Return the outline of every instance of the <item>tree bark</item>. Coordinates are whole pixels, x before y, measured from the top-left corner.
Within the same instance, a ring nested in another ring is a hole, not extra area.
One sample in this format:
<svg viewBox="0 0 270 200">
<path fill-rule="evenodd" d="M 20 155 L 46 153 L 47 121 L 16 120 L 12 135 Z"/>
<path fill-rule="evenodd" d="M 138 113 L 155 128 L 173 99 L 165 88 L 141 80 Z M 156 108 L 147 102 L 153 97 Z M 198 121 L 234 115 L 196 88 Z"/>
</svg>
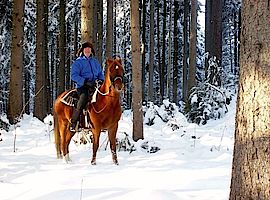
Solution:
<svg viewBox="0 0 270 200">
<path fill-rule="evenodd" d="M 93 0 L 81 0 L 81 42 L 83 43 L 87 41 L 93 43 L 93 8 L 94 4 Z"/>
<path fill-rule="evenodd" d="M 60 59 L 59 57 L 60 63 L 59 62 L 58 81 L 58 94 L 61 94 L 64 90 L 65 92 L 65 85 L 66 81 L 65 78 L 66 52 L 66 28 L 65 15 L 66 1 L 64 0 L 60 0 L 60 19 L 59 17 L 60 28 L 59 47 L 59 51 Z"/>
<path fill-rule="evenodd" d="M 36 78 L 35 93 L 36 93 L 34 105 L 34 116 L 41 120 L 46 116 L 46 104 L 46 82 L 46 66 L 45 47 L 46 43 L 45 36 L 44 32 L 45 32 L 45 1 L 47 0 L 37 0 L 37 23 L 36 44 L 37 44 L 36 51 Z"/>
<path fill-rule="evenodd" d="M 161 50 L 160 43 L 160 10 L 159 9 L 160 5 L 160 1 L 157 6 L 157 58 L 158 56 L 157 61 L 157 65 L 158 67 L 160 80 L 159 81 L 159 86 L 160 90 L 158 91 L 160 92 L 159 97 L 160 104 L 162 103 L 163 99 L 164 90 L 163 89 L 163 80 L 162 73 L 161 56 L 161 52 L 160 48 Z"/>
<path fill-rule="evenodd" d="M 22 111 L 23 107 L 23 78 L 23 67 L 24 69 L 23 62 L 23 38 L 24 34 L 23 30 L 24 24 L 24 12 L 25 0 L 14 0 L 13 11 L 12 34 L 12 38 L 11 61 L 10 84 L 10 91 L 8 105 L 8 117 L 11 123 L 16 123 L 17 119 Z"/>
<path fill-rule="evenodd" d="M 139 4 L 138 0 L 131 0 L 131 37 L 132 59 L 132 76 L 133 92 L 132 96 L 133 100 L 133 139 L 134 141 L 138 141 L 139 139 L 143 139 L 143 126 L 142 105 L 142 89 L 141 84 L 142 74 L 141 70 L 140 53 L 140 25 L 139 8 Z"/>
<path fill-rule="evenodd" d="M 269 1 L 263 0 L 254 1 L 252 0 L 243 0 L 241 40 L 240 65 L 240 81 L 237 105 L 236 122 L 235 139 L 233 161 L 231 185 L 230 200 L 244 200 L 248 199 L 257 200 L 263 200 L 270 199 L 270 125 L 270 119 L 269 115 L 270 109 L 270 100 L 269 96 L 270 90 L 270 62 L 269 58 L 270 52 L 270 40 L 269 36 L 270 32 L 270 22 Z"/>
<path fill-rule="evenodd" d="M 172 87 L 171 80 L 172 64 L 172 32 L 172 0 L 169 0 L 169 10 L 170 8 L 169 15 L 169 34 L 168 41 L 169 45 L 168 52 L 168 58 L 167 73 L 167 77 L 166 84 L 167 82 L 166 89 L 166 95 L 170 101 L 171 99 L 172 101 L 171 95 L 171 91 Z"/>
<path fill-rule="evenodd" d="M 154 69 L 154 45 L 155 47 L 154 40 L 154 35 L 155 37 L 154 31 L 154 27 L 155 23 L 154 19 L 155 7 L 154 0 L 151 0 L 150 3 L 150 50 L 149 67 L 149 78 L 148 95 L 148 100 L 153 102 L 154 98 L 154 89 L 153 85 Z"/>
<path fill-rule="evenodd" d="M 222 0 L 206 0 L 206 5 L 205 24 L 206 22 L 205 31 L 205 52 L 209 52 L 209 56 L 215 56 L 219 62 L 221 61 L 222 57 Z M 206 60 L 206 72 L 207 74 L 208 66 L 208 60 Z"/>
<path fill-rule="evenodd" d="M 168 96 L 165 97 L 165 92 L 164 92 L 167 81 L 166 74 L 165 76 L 166 64 L 166 19 L 167 11 L 166 13 L 167 2 L 168 1 L 164 0 L 163 9 L 163 26 L 162 31 L 163 35 L 162 40 L 162 57 L 161 74 L 161 94 L 162 98 L 168 98 Z"/>
<path fill-rule="evenodd" d="M 179 11 L 179 4 L 177 0 L 174 0 L 174 42 L 173 59 L 173 102 L 178 103 L 178 92 L 177 94 L 178 88 L 178 53 L 179 49 L 178 40 L 178 28 L 177 21 L 179 17 L 178 13 Z"/>
<path fill-rule="evenodd" d="M 49 64 L 49 60 L 48 41 L 48 12 L 49 0 L 44 0 L 44 48 L 44 57 L 45 75 L 45 89 L 44 100 L 45 102 L 43 106 L 45 110 L 45 115 L 49 114 L 47 113 L 52 113 L 52 106 L 53 102 L 51 100 L 50 85 L 50 79 Z"/>
<path fill-rule="evenodd" d="M 182 94 L 182 98 L 184 102 L 187 102 L 188 97 L 187 90 L 188 92 L 187 77 L 188 61 L 187 63 L 188 57 L 188 33 L 189 11 L 189 0 L 184 0 L 184 18 L 183 35 L 184 44 L 183 47 L 183 77 Z"/>
<path fill-rule="evenodd" d="M 98 59 L 101 64 L 103 60 L 102 58 L 103 46 L 102 48 L 103 40 L 103 2 L 102 0 L 98 0 L 97 3 L 97 39 L 96 43 L 97 43 L 96 47 L 97 51 L 97 59 Z"/>
<path fill-rule="evenodd" d="M 113 54 L 113 1 L 111 0 L 107 0 L 107 26 L 106 43 L 106 56 L 107 58 L 111 58 Z"/>
<path fill-rule="evenodd" d="M 142 57 L 142 92 L 142 96 L 143 102 L 145 99 L 145 95 L 146 91 L 145 87 L 146 75 L 146 54 L 145 49 L 147 44 L 146 41 L 146 9 L 146 0 L 142 1 L 142 33 L 142 53 L 141 51 Z"/>
<path fill-rule="evenodd" d="M 197 48 L 196 48 L 197 30 L 197 0 L 191 0 L 191 17 L 190 42 L 189 62 L 189 70 L 188 89 L 188 93 L 189 95 L 191 90 L 196 84 L 196 79 L 195 81 L 196 73 L 196 54 Z"/>
</svg>

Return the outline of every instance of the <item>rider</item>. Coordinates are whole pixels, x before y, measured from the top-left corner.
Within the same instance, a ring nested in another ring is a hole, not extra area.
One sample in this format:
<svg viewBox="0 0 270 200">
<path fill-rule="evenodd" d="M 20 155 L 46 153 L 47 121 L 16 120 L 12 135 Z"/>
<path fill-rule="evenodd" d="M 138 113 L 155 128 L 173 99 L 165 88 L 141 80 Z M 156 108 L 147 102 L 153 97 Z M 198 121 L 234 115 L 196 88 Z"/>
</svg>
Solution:
<svg viewBox="0 0 270 200">
<path fill-rule="evenodd" d="M 78 51 L 77 56 L 78 57 L 73 63 L 71 67 L 71 80 L 75 82 L 76 84 L 77 91 L 79 95 L 79 100 L 76 107 L 73 112 L 72 116 L 71 121 L 70 131 L 75 132 L 76 127 L 79 116 L 81 111 L 85 108 L 89 98 L 92 97 L 93 93 L 95 89 L 95 83 L 98 81 L 104 81 L 104 75 L 100 64 L 97 59 L 94 58 L 95 54 L 95 51 L 91 42 L 85 42 Z"/>
</svg>

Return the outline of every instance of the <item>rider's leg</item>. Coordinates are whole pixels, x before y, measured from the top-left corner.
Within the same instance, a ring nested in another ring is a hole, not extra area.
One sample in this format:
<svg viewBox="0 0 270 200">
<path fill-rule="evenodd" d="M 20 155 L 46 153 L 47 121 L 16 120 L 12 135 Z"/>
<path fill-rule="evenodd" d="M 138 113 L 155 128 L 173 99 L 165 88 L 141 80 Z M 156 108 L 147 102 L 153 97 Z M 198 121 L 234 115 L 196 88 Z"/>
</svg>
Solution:
<svg viewBox="0 0 270 200">
<path fill-rule="evenodd" d="M 73 112 L 72 116 L 71 121 L 70 131 L 75 132 L 76 132 L 76 128 L 79 118 L 81 112 L 85 106 L 87 102 L 88 98 L 88 93 L 87 89 L 81 88 L 79 89 L 78 90 L 79 96 L 79 100 L 76 107 Z"/>
</svg>

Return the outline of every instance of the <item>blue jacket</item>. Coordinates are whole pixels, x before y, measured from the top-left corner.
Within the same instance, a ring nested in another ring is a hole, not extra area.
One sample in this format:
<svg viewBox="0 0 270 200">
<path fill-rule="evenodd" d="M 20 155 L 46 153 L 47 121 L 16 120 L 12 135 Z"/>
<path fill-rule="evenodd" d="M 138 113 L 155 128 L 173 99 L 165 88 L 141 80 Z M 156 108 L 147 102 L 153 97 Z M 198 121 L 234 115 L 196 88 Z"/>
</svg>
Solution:
<svg viewBox="0 0 270 200">
<path fill-rule="evenodd" d="M 84 56 L 80 56 L 74 61 L 71 67 L 71 80 L 75 82 L 76 84 L 76 88 L 79 88 L 83 86 L 84 84 L 85 79 L 93 83 L 98 79 L 99 80 L 104 80 L 104 76 L 103 72 L 99 63 L 95 58 L 91 57 L 88 58 Z"/>
</svg>

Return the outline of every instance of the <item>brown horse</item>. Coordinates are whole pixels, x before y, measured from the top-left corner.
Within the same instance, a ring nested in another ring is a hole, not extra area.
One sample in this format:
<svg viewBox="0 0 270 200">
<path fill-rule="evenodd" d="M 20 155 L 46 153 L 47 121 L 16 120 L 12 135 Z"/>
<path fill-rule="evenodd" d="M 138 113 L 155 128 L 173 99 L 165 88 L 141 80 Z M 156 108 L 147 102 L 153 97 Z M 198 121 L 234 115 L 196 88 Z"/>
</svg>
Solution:
<svg viewBox="0 0 270 200">
<path fill-rule="evenodd" d="M 95 103 L 88 103 L 87 107 L 90 117 L 92 124 L 91 131 L 93 135 L 93 151 L 91 163 L 92 165 L 96 165 L 96 157 L 97 151 L 99 147 L 99 141 L 101 130 L 108 130 L 108 138 L 109 138 L 112 157 L 114 164 L 118 165 L 116 150 L 116 135 L 118 127 L 118 122 L 120 119 L 122 112 L 120 100 L 120 94 L 124 86 L 123 82 L 124 70 L 120 57 L 115 59 L 107 59 L 107 67 L 105 75 L 105 79 L 103 83 L 98 90 L 96 101 Z M 71 117 L 73 108 L 61 102 L 62 97 L 69 91 L 67 91 L 58 96 L 54 104 L 54 130 L 55 142 L 57 154 L 57 158 L 62 158 L 63 155 L 66 162 L 70 161 L 69 154 L 69 144 L 73 135 L 69 130 L 70 122 Z"/>
</svg>

